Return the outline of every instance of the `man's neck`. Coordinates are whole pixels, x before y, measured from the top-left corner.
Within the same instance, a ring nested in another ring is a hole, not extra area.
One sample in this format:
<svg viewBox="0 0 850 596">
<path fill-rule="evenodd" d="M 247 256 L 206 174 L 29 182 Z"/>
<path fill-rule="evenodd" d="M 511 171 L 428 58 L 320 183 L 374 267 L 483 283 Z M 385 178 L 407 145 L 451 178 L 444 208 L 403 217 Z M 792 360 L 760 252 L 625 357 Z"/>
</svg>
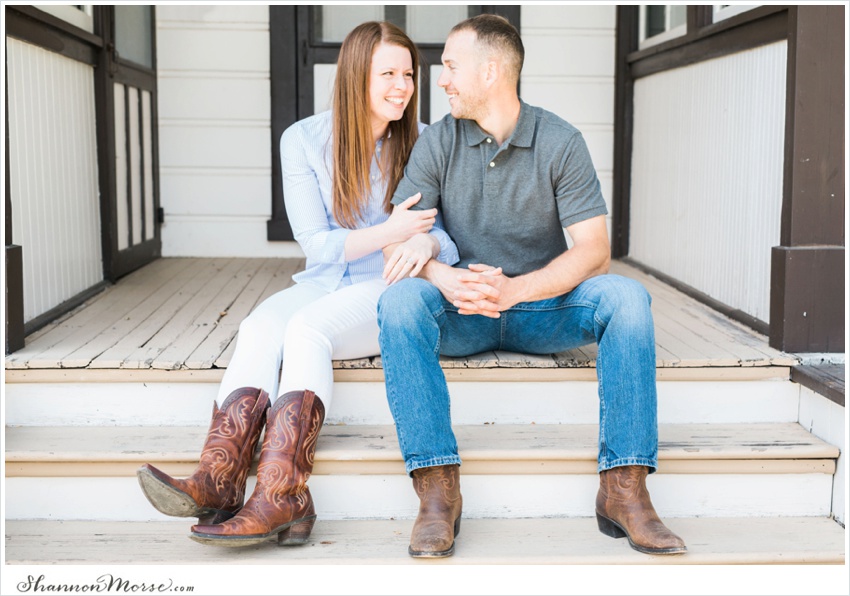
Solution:
<svg viewBox="0 0 850 596">
<path fill-rule="evenodd" d="M 503 99 L 492 99 L 489 106 L 488 115 L 475 121 L 481 129 L 492 136 L 500 146 L 509 138 L 515 129 L 518 121 L 521 109 L 521 105 L 519 99 L 516 95 L 512 95 Z"/>
</svg>

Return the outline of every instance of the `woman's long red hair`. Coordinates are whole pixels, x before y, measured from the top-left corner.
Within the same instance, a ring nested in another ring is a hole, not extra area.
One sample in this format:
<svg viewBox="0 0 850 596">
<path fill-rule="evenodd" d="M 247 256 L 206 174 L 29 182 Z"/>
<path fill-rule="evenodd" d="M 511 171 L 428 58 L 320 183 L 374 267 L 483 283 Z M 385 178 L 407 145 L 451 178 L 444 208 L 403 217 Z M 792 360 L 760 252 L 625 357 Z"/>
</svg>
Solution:
<svg viewBox="0 0 850 596">
<path fill-rule="evenodd" d="M 388 214 L 391 210 L 391 198 L 403 175 L 403 170 L 418 135 L 417 121 L 419 58 L 415 45 L 400 28 L 388 22 L 367 22 L 358 26 L 349 33 L 343 42 L 339 56 L 333 94 L 333 215 L 342 227 L 355 228 L 360 221 L 371 190 L 370 167 L 375 147 L 372 133 L 369 85 L 373 52 L 381 42 L 406 48 L 410 51 L 413 68 L 414 92 L 400 120 L 390 122 L 384 140 L 379 164 L 388 186 L 384 201 L 384 209 Z"/>
</svg>

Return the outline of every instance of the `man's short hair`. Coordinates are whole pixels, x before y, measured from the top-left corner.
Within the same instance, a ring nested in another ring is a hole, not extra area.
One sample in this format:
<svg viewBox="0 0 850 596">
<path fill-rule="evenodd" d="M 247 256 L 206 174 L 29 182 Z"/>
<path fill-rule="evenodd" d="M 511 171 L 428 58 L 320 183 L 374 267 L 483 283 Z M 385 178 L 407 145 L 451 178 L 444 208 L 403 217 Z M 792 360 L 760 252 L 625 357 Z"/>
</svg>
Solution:
<svg viewBox="0 0 850 596">
<path fill-rule="evenodd" d="M 463 21 L 454 26 L 448 35 L 465 30 L 475 31 L 477 38 L 477 42 L 489 49 L 498 52 L 503 56 L 508 75 L 518 83 L 524 60 L 524 47 L 518 31 L 507 19 L 499 15 L 487 14 L 481 14 Z"/>
</svg>

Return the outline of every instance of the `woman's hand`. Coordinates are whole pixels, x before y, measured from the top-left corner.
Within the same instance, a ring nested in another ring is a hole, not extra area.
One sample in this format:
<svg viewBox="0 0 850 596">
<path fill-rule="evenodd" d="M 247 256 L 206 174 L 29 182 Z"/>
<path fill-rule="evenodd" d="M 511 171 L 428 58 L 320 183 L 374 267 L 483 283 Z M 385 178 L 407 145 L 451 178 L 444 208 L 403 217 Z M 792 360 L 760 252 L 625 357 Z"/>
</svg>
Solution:
<svg viewBox="0 0 850 596">
<path fill-rule="evenodd" d="M 382 276 L 389 286 L 405 277 L 416 277 L 429 260 L 439 255 L 440 245 L 436 238 L 426 233 L 421 233 L 413 236 L 408 240 L 397 246 L 387 261 Z"/>
<path fill-rule="evenodd" d="M 415 235 L 427 233 L 433 226 L 437 212 L 436 208 L 418 211 L 409 209 L 421 200 L 421 193 L 417 193 L 400 204 L 395 206 L 388 220 L 383 224 L 388 234 L 388 245 L 406 241 Z"/>
</svg>

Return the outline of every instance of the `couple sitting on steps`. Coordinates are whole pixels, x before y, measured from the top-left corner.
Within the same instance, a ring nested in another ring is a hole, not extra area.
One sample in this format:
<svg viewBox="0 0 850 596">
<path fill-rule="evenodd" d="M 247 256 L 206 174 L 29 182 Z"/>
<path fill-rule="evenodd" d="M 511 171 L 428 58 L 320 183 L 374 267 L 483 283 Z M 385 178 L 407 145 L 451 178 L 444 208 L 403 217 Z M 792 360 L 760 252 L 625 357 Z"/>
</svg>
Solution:
<svg viewBox="0 0 850 596">
<path fill-rule="evenodd" d="M 306 270 L 295 276 L 296 285 L 264 300 L 241 324 L 235 353 L 222 381 L 198 467 L 189 479 L 174 479 L 147 463 L 137 474 L 148 500 L 163 514 L 199 518 L 189 537 L 203 544 L 233 546 L 261 543 L 276 535 L 280 546 L 307 543 L 317 515 L 308 486 L 317 439 L 332 399 L 333 361 L 381 354 L 389 402 L 406 468 L 421 503 L 408 548 L 412 557 L 444 557 L 453 554 L 461 520 L 460 459 L 451 425 L 448 388 L 439 361 L 440 355 L 463 356 L 496 349 L 545 355 L 596 342 L 600 408 L 597 515 L 600 532 L 615 538 L 626 537 L 633 548 L 651 554 L 685 553 L 684 542 L 665 527 L 653 508 L 644 479 L 657 468 L 657 439 L 654 332 L 648 292 L 637 282 L 607 273 L 610 257 L 604 197 L 580 131 L 550 112 L 525 104 L 516 93 L 525 52 L 518 31 L 501 16 L 481 15 L 456 24 L 446 41 L 439 84 L 448 95 L 452 113 L 425 129 L 416 118 L 419 59 L 412 40 L 392 24 L 372 22 L 356 26 L 341 45 L 331 110 L 296 122 L 280 138 L 286 209 L 296 237 L 307 257 Z M 264 433 L 254 493 L 244 502 L 247 477 L 263 426 Z M 568 251 L 563 229 L 574 241 Z"/>
</svg>

